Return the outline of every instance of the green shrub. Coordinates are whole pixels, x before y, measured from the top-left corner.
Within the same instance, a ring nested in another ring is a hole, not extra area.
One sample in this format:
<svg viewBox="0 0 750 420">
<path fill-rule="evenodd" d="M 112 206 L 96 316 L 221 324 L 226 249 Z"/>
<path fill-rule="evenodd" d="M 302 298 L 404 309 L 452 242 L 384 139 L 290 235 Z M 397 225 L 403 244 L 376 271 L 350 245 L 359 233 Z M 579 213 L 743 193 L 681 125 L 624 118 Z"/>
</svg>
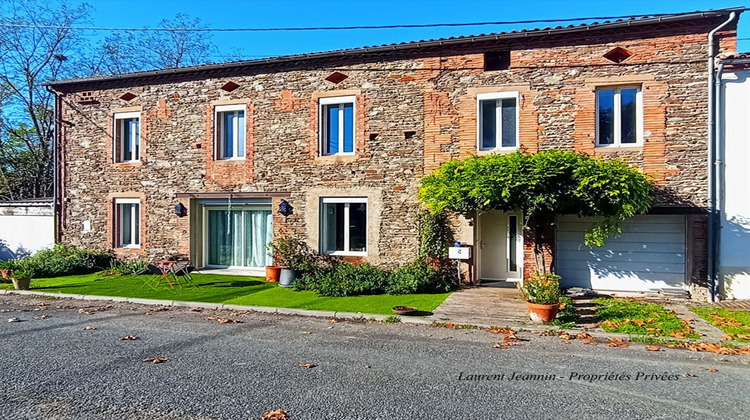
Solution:
<svg viewBox="0 0 750 420">
<path fill-rule="evenodd" d="M 396 272 L 380 269 L 368 264 L 358 265 L 333 261 L 324 266 L 320 264 L 304 272 L 302 276 L 295 281 L 291 287 L 295 290 L 306 290 L 313 291 L 322 296 L 349 296 L 371 294 L 404 294 L 442 292 L 449 291 L 452 287 L 450 276 L 443 271 L 434 269 L 422 261 L 418 260 L 413 264 L 399 268 Z"/>
<path fill-rule="evenodd" d="M 386 287 L 386 293 L 394 295 L 403 294 L 441 292 L 449 291 L 452 286 L 449 277 L 445 273 L 430 266 L 420 260 L 418 260 L 410 265 L 398 268 L 392 277 L 390 282 Z"/>
<path fill-rule="evenodd" d="M 418 215 L 418 220 L 420 235 L 420 258 L 448 258 L 448 248 L 453 244 L 455 234 L 445 212 L 436 213 L 434 214 L 423 209 Z"/>
<path fill-rule="evenodd" d="M 99 273 L 99 274 L 107 276 L 134 276 L 142 274 L 148 269 L 148 263 L 143 261 L 131 262 L 132 263 L 122 262 L 112 259 L 110 263 L 110 268 Z"/>
<path fill-rule="evenodd" d="M 95 272 L 108 267 L 111 259 L 110 254 L 102 251 L 92 251 L 77 249 L 61 244 L 57 244 L 52 249 L 42 250 L 31 257 L 21 260 L 25 264 L 29 264 L 34 271 L 36 277 L 42 278 L 81 274 L 87 274 Z"/>
</svg>

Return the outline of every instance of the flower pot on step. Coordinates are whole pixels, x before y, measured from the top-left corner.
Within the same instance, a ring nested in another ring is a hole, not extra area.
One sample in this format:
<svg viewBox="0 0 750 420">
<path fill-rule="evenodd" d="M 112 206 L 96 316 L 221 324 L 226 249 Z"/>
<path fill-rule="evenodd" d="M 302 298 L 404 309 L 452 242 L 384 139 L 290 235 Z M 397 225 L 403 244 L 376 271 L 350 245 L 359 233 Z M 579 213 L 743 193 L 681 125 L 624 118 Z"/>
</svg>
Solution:
<svg viewBox="0 0 750 420">
<path fill-rule="evenodd" d="M 542 323 L 546 323 L 554 320 L 558 312 L 560 307 L 560 303 L 552 304 L 535 304 L 528 301 L 526 303 L 529 310 L 529 316 L 532 322 Z"/>
<path fill-rule="evenodd" d="M 281 267 L 273 266 L 266 266 L 266 281 L 269 282 L 275 282 L 273 283 L 279 282 L 280 275 L 281 271 Z"/>
<path fill-rule="evenodd" d="M 30 288 L 30 283 L 31 279 L 29 278 L 13 278 L 12 281 L 15 289 L 18 290 L 29 290 Z"/>
</svg>

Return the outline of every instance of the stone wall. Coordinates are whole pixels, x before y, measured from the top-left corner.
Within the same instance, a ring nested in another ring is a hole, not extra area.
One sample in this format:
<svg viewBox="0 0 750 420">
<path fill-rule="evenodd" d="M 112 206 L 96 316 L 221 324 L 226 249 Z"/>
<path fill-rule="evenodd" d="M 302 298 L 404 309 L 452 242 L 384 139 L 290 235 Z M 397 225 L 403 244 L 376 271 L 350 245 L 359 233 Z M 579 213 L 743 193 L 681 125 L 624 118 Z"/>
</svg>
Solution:
<svg viewBox="0 0 750 420">
<path fill-rule="evenodd" d="M 357 61 L 351 58 L 319 63 L 292 65 L 265 72 L 251 69 L 224 77 L 186 77 L 182 80 L 154 80 L 85 92 L 68 92 L 62 99 L 64 177 L 62 242 L 87 247 L 112 248 L 112 196 L 142 197 L 143 245 L 135 254 L 149 258 L 190 250 L 190 218 L 178 218 L 172 211 L 179 193 L 288 191 L 294 214 L 288 217 L 275 216 L 274 235 L 289 234 L 304 238 L 317 250 L 317 207 L 321 196 L 367 196 L 371 201 L 368 261 L 392 266 L 407 263 L 418 255 L 417 219 L 419 179 L 447 160 L 477 153 L 477 93 L 510 90 L 520 92 L 520 148 L 531 152 L 553 148 L 573 149 L 607 157 L 623 157 L 653 177 L 659 187 L 658 205 L 705 207 L 706 198 L 706 35 L 712 23 L 664 27 L 652 32 L 642 29 L 611 30 L 595 37 L 583 34 L 522 41 L 500 41 L 430 53 L 420 52 Z M 594 91 L 598 86 L 639 85 L 644 92 L 645 140 L 644 146 L 602 149 L 594 145 Z M 356 95 L 355 156 L 318 156 L 318 102 L 320 97 Z M 220 162 L 214 159 L 213 122 L 215 105 L 246 103 L 246 160 Z M 112 164 L 112 120 L 115 112 L 140 110 L 142 157 L 138 164 Z M 508 70 L 484 71 L 484 51 L 511 49 L 511 66 Z M 619 65 L 602 56 L 617 46 L 635 53 Z M 338 84 L 325 80 L 335 70 L 348 76 Z M 722 43 L 724 50 L 734 47 L 734 32 L 728 32 Z M 230 92 L 222 89 L 229 81 L 240 86 Z M 81 222 L 91 221 L 91 231 L 82 232 Z M 135 96 L 130 101 L 120 98 L 128 92 Z"/>
</svg>

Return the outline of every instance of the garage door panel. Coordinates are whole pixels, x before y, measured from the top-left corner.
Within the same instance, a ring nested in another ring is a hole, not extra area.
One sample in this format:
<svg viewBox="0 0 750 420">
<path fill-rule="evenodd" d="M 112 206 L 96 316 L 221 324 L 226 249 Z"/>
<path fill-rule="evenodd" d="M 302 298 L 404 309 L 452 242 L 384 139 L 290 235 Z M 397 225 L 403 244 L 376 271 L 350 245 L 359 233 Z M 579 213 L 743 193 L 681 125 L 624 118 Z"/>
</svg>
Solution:
<svg viewBox="0 0 750 420">
<path fill-rule="evenodd" d="M 639 216 L 622 224 L 623 233 L 607 239 L 603 247 L 588 247 L 583 244 L 584 233 L 592 224 L 592 219 L 565 216 L 557 218 L 556 272 L 561 275 L 563 287 L 580 287 L 616 291 L 646 291 L 667 288 L 685 288 L 685 221 L 684 216 L 657 215 L 659 216 Z"/>
<path fill-rule="evenodd" d="M 566 260 L 587 262 L 592 260 L 605 262 L 614 260 L 618 261 L 648 263 L 661 263 L 684 264 L 685 257 L 683 253 L 667 252 L 623 252 L 610 250 L 609 252 L 595 252 L 591 251 L 587 254 L 576 251 L 558 251 L 557 258 Z"/>
<path fill-rule="evenodd" d="M 566 241 L 557 240 L 558 248 L 574 250 L 604 252 L 600 250 L 607 250 L 617 252 L 624 252 L 628 251 L 650 253 L 682 253 L 684 250 L 684 242 L 674 243 L 645 243 L 635 244 L 630 242 L 624 243 L 610 240 L 606 241 L 605 246 L 601 248 L 595 247 L 589 247 L 583 244 L 583 238 L 581 235 L 578 240 Z"/>
</svg>

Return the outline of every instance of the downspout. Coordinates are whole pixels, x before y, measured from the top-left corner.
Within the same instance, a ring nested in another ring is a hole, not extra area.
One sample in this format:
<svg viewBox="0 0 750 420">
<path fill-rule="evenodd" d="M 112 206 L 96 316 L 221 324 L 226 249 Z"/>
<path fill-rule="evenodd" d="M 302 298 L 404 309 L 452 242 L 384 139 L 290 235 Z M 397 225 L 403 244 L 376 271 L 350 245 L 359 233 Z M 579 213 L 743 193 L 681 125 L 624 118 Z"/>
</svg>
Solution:
<svg viewBox="0 0 750 420">
<path fill-rule="evenodd" d="M 59 149 L 61 142 L 62 119 L 61 114 L 61 109 L 62 101 L 61 94 L 47 85 L 45 87 L 47 91 L 54 95 L 55 98 L 54 105 L 55 126 L 53 140 L 53 197 L 54 233 L 55 243 L 60 243 L 62 231 L 61 226 L 62 216 L 61 212 L 62 206 L 62 189 L 60 173 L 59 154 Z"/>
<path fill-rule="evenodd" d="M 714 60 L 716 53 L 714 38 L 715 34 L 733 21 L 736 16 L 736 12 L 731 12 L 726 20 L 708 33 L 708 163 L 708 264 L 707 271 L 708 276 L 709 302 L 717 302 L 718 277 L 719 239 L 720 219 L 717 213 L 717 186 L 721 183 L 716 181 L 720 175 L 719 169 L 720 161 L 717 157 L 716 114 L 718 110 L 716 106 L 715 89 Z"/>
</svg>

